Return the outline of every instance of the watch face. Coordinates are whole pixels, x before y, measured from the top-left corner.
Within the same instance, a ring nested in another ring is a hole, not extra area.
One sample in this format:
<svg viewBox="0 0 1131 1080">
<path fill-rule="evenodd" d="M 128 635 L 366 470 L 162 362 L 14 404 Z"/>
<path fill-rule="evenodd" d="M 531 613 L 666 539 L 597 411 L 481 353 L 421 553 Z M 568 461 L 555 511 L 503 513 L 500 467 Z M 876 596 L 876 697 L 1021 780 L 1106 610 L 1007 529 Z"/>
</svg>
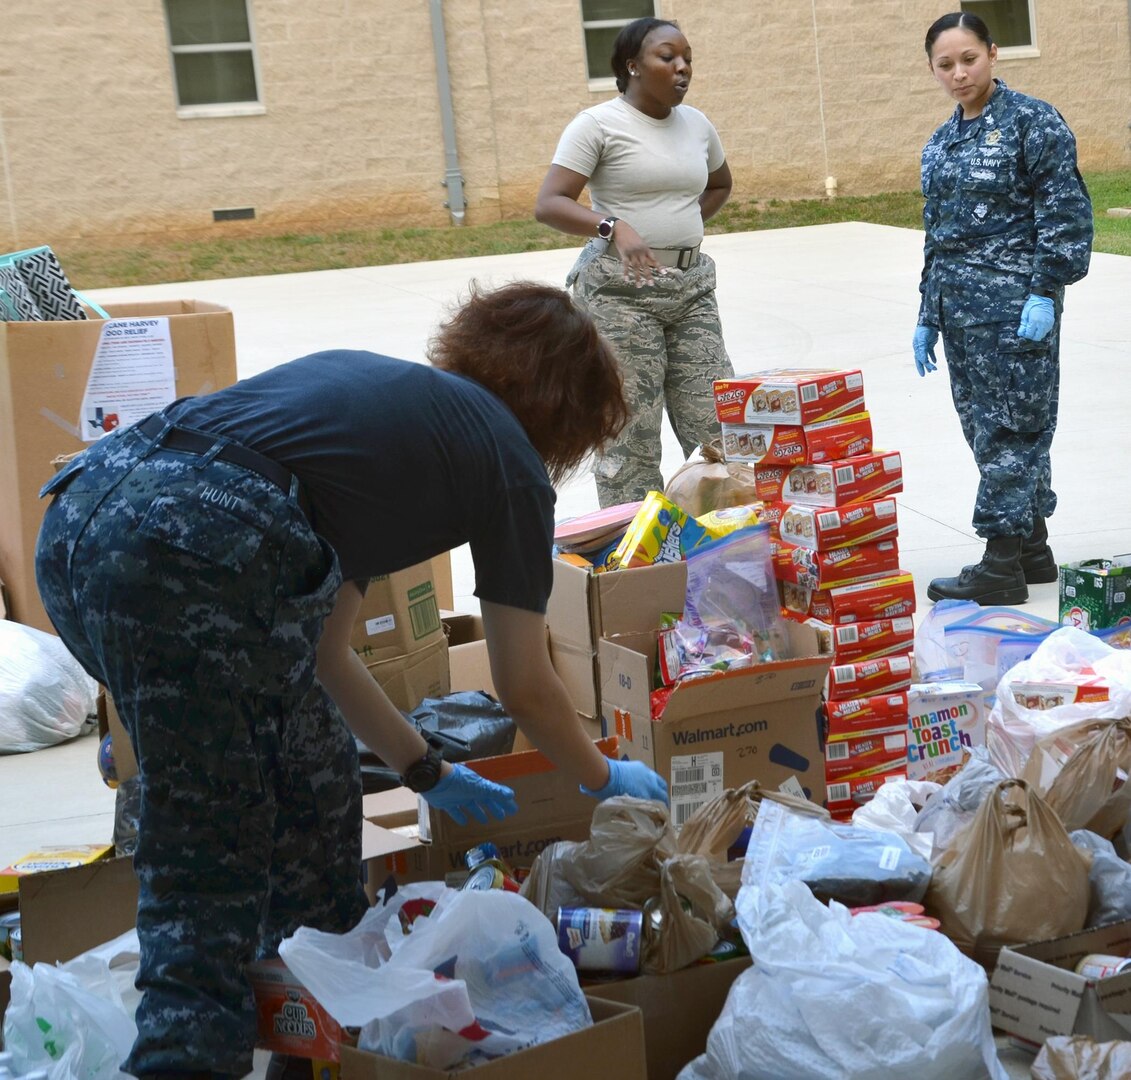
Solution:
<svg viewBox="0 0 1131 1080">
<path fill-rule="evenodd" d="M 408 767 L 402 779 L 405 785 L 415 792 L 422 793 L 430 790 L 438 783 L 441 771 L 442 757 L 435 749 L 430 748 L 424 757 Z"/>
<path fill-rule="evenodd" d="M 615 222 L 613 219 L 603 219 L 598 226 L 598 234 L 601 238 L 608 239 L 612 236 Z"/>
</svg>

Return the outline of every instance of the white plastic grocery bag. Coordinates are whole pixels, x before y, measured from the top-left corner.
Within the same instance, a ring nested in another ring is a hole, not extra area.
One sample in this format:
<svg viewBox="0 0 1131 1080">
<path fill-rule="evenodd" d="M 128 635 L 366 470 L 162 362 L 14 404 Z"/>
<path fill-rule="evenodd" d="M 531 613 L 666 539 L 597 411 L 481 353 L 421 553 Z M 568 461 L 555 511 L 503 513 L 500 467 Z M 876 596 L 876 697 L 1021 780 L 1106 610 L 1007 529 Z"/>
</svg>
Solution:
<svg viewBox="0 0 1131 1080">
<path fill-rule="evenodd" d="M 364 918 L 356 934 L 330 935 L 303 928 L 281 944 L 280 954 L 287 965 L 341 1025 L 360 1027 L 359 1048 L 438 1069 L 473 1064 L 559 1037 L 593 1024 L 573 963 L 560 951 L 554 926 L 533 904 L 513 892 L 445 891 L 429 916 L 415 920 L 410 935 L 382 962 L 377 941 L 386 941 L 383 929 L 376 937 Z M 355 946 L 357 933 L 372 935 L 364 963 Z"/>
<path fill-rule="evenodd" d="M 890 1080 L 907 1077 L 924 1080 L 1006 1080 L 1007 1075 L 998 1061 L 990 1024 L 986 973 L 938 932 L 876 914 L 851 915 L 841 904 L 822 905 L 801 881 L 789 881 L 779 886 L 744 886 L 738 896 L 739 925 L 756 964 L 739 975 L 708 1038 L 706 1053 L 681 1070 L 678 1080 Z"/>
</svg>

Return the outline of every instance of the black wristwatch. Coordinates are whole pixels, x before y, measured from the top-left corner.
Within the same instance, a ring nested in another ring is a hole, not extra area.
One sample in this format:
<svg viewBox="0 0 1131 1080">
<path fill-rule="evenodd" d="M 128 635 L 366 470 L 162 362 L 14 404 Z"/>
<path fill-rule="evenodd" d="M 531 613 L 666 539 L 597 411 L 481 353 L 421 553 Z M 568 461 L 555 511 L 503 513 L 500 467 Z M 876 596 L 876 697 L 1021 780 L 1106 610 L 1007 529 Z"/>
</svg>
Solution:
<svg viewBox="0 0 1131 1080">
<path fill-rule="evenodd" d="M 441 753 L 442 743 L 433 737 L 425 735 L 428 748 L 423 757 L 409 766 L 401 778 L 402 784 L 417 793 L 424 793 L 435 787 L 440 780 L 443 758 Z"/>
<path fill-rule="evenodd" d="M 619 219 L 613 216 L 608 216 L 600 221 L 597 225 L 596 229 L 598 237 L 602 239 L 608 240 L 612 239 L 615 225 Z"/>
</svg>

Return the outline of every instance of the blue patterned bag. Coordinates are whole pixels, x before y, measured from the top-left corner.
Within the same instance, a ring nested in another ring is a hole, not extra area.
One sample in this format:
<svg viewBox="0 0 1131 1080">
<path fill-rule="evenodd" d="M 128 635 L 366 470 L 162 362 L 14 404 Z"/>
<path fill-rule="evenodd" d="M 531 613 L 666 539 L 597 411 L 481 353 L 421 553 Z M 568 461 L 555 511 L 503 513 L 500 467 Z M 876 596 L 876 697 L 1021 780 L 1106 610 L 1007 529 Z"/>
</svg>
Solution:
<svg viewBox="0 0 1131 1080">
<path fill-rule="evenodd" d="M 82 304 L 70 284 L 57 258 L 50 247 L 44 246 L 0 256 L 0 321 L 85 320 L 87 316 Z"/>
</svg>

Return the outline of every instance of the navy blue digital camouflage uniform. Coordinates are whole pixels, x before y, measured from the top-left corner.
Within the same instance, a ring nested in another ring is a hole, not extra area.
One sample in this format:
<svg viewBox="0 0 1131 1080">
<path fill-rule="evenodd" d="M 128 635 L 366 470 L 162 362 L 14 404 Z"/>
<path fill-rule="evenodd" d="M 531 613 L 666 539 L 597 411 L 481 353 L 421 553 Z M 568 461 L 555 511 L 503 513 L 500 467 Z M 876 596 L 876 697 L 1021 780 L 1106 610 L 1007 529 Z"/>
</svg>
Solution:
<svg viewBox="0 0 1131 1080">
<path fill-rule="evenodd" d="M 256 1018 L 244 965 L 269 954 L 300 924 L 339 933 L 357 924 L 367 905 L 360 881 L 361 783 L 355 738 L 316 676 L 316 645 L 343 580 L 366 581 L 469 543 L 481 600 L 544 612 L 552 581 L 553 490 L 545 466 L 513 413 L 487 389 L 467 377 L 361 351 L 331 350 L 284 363 L 211 394 L 179 401 L 137 426 L 117 430 L 80 454 L 43 489 L 51 495 L 37 545 L 37 581 L 46 610 L 70 651 L 112 694 L 137 755 L 141 785 L 135 865 L 140 883 L 137 927 L 141 944 L 139 1035 L 124 1068 L 136 1075 L 183 1070 L 245 1075 L 251 1070 Z"/>
<path fill-rule="evenodd" d="M 1037 516 L 1049 517 L 1057 499 L 1051 485 L 1050 448 L 1056 426 L 1059 388 L 1059 334 L 1065 287 L 1087 274 L 1093 233 L 1092 203 L 1077 167 L 1075 138 L 1053 106 L 1013 90 L 998 80 L 981 115 L 960 131 L 961 104 L 929 140 L 922 153 L 925 243 L 919 323 L 939 329 L 944 346 L 954 404 L 981 475 L 972 523 L 980 537 L 1030 536 Z M 1043 341 L 1035 342 L 1016 335 L 1022 309 L 1031 292 L 1050 296 L 1056 307 L 1056 324 Z"/>
</svg>

